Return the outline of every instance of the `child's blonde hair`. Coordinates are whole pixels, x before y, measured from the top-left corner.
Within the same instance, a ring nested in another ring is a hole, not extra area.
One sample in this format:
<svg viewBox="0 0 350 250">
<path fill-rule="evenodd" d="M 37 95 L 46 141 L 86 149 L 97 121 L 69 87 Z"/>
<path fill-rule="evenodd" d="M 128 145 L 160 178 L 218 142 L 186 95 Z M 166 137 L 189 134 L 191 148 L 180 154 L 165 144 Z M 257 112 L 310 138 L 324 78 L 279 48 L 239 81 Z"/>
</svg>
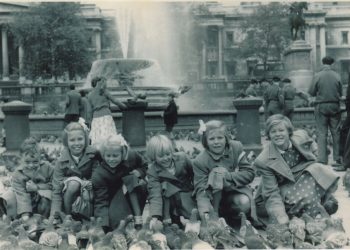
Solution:
<svg viewBox="0 0 350 250">
<path fill-rule="evenodd" d="M 120 134 L 116 134 L 118 135 L 113 135 L 103 142 L 100 149 L 101 156 L 104 157 L 105 151 L 113 147 L 113 146 L 120 147 L 121 147 L 122 153 L 122 160 L 126 160 L 128 156 L 129 148 L 129 146 L 122 135 Z"/>
<path fill-rule="evenodd" d="M 154 162 L 156 160 L 156 156 L 162 155 L 165 152 L 169 152 L 173 153 L 174 151 L 173 145 L 171 141 L 167 136 L 163 135 L 156 135 L 152 137 L 151 137 L 149 141 L 147 142 L 146 151 L 146 155 L 149 160 Z"/>
<path fill-rule="evenodd" d="M 226 144 L 228 144 L 230 139 L 227 128 L 224 122 L 219 120 L 211 120 L 207 122 L 204 125 L 205 128 L 202 128 L 203 131 L 201 141 L 204 148 L 208 150 L 209 149 L 207 139 L 208 132 L 215 129 L 221 129 L 224 131 L 224 135 L 226 140 Z"/>
<path fill-rule="evenodd" d="M 86 148 L 89 143 L 89 137 L 88 130 L 85 129 L 84 126 L 77 122 L 72 122 L 68 124 L 63 131 L 62 138 L 63 145 L 66 147 L 68 147 L 68 133 L 74 131 L 81 131 L 84 133 L 85 141 L 85 146 Z"/>
</svg>

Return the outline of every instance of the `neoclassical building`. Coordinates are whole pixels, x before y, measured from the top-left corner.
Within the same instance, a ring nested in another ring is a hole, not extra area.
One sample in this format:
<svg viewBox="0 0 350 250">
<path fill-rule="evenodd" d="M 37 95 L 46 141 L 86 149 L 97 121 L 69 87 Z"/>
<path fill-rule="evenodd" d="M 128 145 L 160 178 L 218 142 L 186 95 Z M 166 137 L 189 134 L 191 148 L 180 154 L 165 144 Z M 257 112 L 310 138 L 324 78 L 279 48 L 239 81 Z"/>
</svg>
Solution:
<svg viewBox="0 0 350 250">
<path fill-rule="evenodd" d="M 20 79 L 24 79 L 21 75 L 23 66 L 22 59 L 25 52 L 21 46 L 17 46 L 14 41 L 14 39 L 7 25 L 13 21 L 13 13 L 19 11 L 25 11 L 29 5 L 28 3 L 18 3 L 0 2 L 0 13 L 1 35 L 1 49 L 0 72 L 0 79 L 5 80 L 9 80 L 13 74 L 19 74 Z M 90 42 L 90 52 L 94 54 L 96 59 L 113 56 L 117 53 L 117 49 L 113 40 L 113 35 L 116 34 L 114 18 L 108 11 L 104 12 L 94 4 L 81 4 L 81 8 L 82 14 L 87 21 L 88 27 L 91 31 L 91 37 L 87 38 Z"/>
<path fill-rule="evenodd" d="M 199 70 L 199 78 L 204 82 L 209 82 L 226 83 L 229 89 L 231 85 L 230 82 L 236 79 L 247 78 L 250 72 L 250 67 L 254 67 L 249 59 L 243 60 L 237 57 L 238 45 L 242 39 L 242 33 L 240 29 L 242 20 L 257 8 L 267 2 L 243 2 L 239 4 L 235 3 L 229 4 L 211 2 L 206 4 L 206 10 L 198 14 L 201 25 L 205 32 L 207 38 L 202 44 L 201 60 Z M 304 12 L 306 24 L 305 39 L 312 47 L 311 54 L 312 67 L 314 71 L 319 71 L 321 64 L 321 59 L 326 55 L 333 56 L 336 60 L 336 68 L 341 75 L 344 83 L 347 81 L 350 70 L 350 42 L 349 38 L 350 28 L 350 2 L 313 2 L 309 2 L 308 10 Z"/>
</svg>

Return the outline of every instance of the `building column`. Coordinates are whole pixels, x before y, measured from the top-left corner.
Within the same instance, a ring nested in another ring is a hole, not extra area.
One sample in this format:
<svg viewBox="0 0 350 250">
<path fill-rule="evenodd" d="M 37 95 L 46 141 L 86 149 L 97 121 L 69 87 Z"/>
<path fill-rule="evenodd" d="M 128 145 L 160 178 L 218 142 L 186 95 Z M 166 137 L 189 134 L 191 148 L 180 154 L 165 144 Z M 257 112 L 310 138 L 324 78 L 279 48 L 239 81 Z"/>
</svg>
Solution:
<svg viewBox="0 0 350 250">
<path fill-rule="evenodd" d="M 311 62 L 313 71 L 316 71 L 316 64 L 317 66 L 316 59 L 317 58 L 316 55 L 316 25 L 311 25 L 309 31 L 309 41 L 312 48 L 311 53 Z"/>
<path fill-rule="evenodd" d="M 220 78 L 223 76 L 223 38 L 222 40 L 223 34 L 223 28 L 219 26 L 218 29 L 218 74 Z"/>
<path fill-rule="evenodd" d="M 9 80 L 9 64 L 8 47 L 8 42 L 7 31 L 7 27 L 4 26 L 4 24 L 1 28 L 2 34 L 2 62 L 3 66 L 2 77 L 3 80 Z"/>
<path fill-rule="evenodd" d="M 101 32 L 98 28 L 96 31 L 95 29 L 95 34 L 96 50 L 96 59 L 101 59 Z"/>
<path fill-rule="evenodd" d="M 202 72 L 201 76 L 202 74 L 202 79 L 206 78 L 207 72 L 206 74 L 207 66 L 206 68 L 207 64 L 207 57 L 206 48 L 206 44 L 203 40 L 202 45 Z"/>
<path fill-rule="evenodd" d="M 22 45 L 19 45 L 18 49 L 19 59 L 19 81 L 20 83 L 24 83 L 25 82 L 24 69 L 24 49 Z"/>
<path fill-rule="evenodd" d="M 320 58 L 322 61 L 322 58 L 326 56 L 326 44 L 325 29 L 325 25 L 321 25 L 320 28 Z"/>
</svg>

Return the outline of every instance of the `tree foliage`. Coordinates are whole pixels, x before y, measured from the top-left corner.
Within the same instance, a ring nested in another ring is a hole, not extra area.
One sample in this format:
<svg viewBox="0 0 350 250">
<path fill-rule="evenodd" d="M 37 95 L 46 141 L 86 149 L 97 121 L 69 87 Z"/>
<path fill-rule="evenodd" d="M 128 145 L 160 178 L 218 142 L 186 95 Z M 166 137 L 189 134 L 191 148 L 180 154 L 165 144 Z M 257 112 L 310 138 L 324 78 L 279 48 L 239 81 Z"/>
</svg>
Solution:
<svg viewBox="0 0 350 250">
<path fill-rule="evenodd" d="M 80 14 L 80 4 L 71 2 L 45 2 L 31 5 L 27 11 L 16 13 L 14 17 L 14 21 L 10 27 L 11 31 L 14 35 L 18 43 L 22 45 L 25 51 L 24 60 L 24 68 L 26 75 L 32 78 L 41 77 L 57 77 L 62 75 L 68 71 L 70 78 L 78 74 L 83 74 L 88 71 L 91 60 L 88 50 L 89 35 L 84 17 Z"/>
<path fill-rule="evenodd" d="M 262 5 L 257 8 L 254 13 L 248 16 L 243 23 L 242 28 L 243 33 L 246 34 L 240 45 L 240 50 L 241 56 L 247 58 L 249 57 L 256 58 L 263 63 L 266 71 L 266 62 L 271 59 L 280 60 L 283 52 L 290 42 L 290 38 L 288 19 L 288 6 L 275 2 Z"/>
</svg>

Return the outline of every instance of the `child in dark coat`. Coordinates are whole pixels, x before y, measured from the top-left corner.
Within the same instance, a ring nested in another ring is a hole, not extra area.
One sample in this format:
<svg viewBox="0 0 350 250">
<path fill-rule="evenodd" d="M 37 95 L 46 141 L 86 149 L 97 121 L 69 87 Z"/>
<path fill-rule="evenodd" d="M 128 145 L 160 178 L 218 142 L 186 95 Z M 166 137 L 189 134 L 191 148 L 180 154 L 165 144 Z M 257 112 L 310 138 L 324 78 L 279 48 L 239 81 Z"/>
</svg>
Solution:
<svg viewBox="0 0 350 250">
<path fill-rule="evenodd" d="M 146 172 L 147 164 L 139 154 L 135 151 L 131 150 L 121 134 L 112 136 L 103 143 L 101 147 L 101 157 L 99 166 L 95 170 L 92 176 L 92 181 L 95 200 L 94 209 L 94 213 L 95 217 L 101 217 L 103 222 L 103 226 L 114 228 L 119 224 L 120 220 L 124 219 L 128 214 L 133 214 L 135 219 L 135 225 L 142 226 L 142 212 L 146 199 L 146 183 L 144 179 Z"/>
<path fill-rule="evenodd" d="M 192 164 L 187 155 L 182 152 L 174 152 L 173 144 L 167 136 L 163 135 L 157 135 L 152 137 L 147 144 L 146 151 L 147 156 L 150 162 L 147 173 L 150 210 L 150 214 L 153 218 L 161 220 L 170 224 L 172 220 L 178 220 L 180 216 L 188 219 L 192 210 L 195 206 L 195 202 L 192 196 L 193 188 L 193 169 Z"/>
<path fill-rule="evenodd" d="M 45 217 L 49 217 L 51 203 L 52 187 L 51 183 L 54 169 L 48 162 L 40 162 L 40 150 L 35 140 L 31 138 L 27 138 L 22 144 L 20 151 L 20 156 L 21 158 L 19 167 L 15 171 L 12 178 L 12 188 L 15 194 L 17 206 L 17 215 L 21 217 L 24 221 L 28 220 L 32 213 L 37 213 L 41 214 Z"/>
</svg>

